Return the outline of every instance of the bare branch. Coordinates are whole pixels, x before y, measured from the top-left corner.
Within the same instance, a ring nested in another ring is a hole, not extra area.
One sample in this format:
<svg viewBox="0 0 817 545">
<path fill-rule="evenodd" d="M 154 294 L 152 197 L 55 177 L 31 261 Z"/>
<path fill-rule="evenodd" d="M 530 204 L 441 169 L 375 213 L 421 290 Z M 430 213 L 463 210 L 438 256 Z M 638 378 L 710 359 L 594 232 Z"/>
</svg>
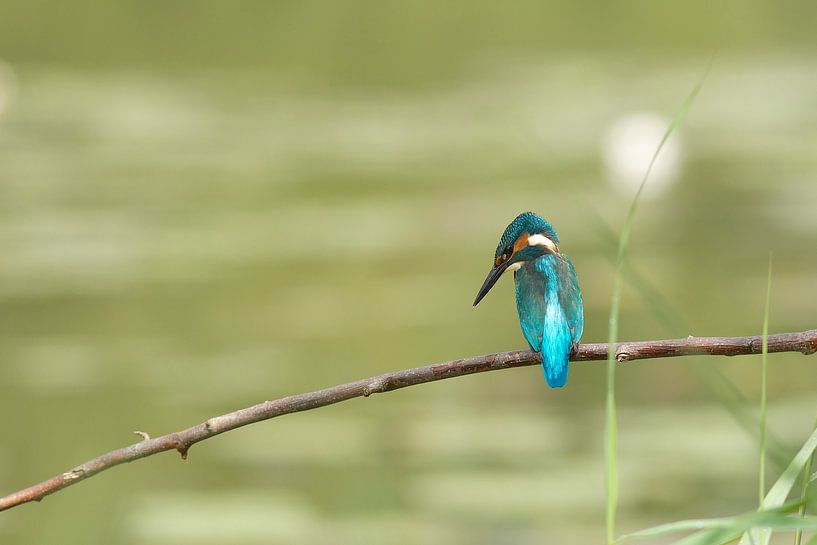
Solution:
<svg viewBox="0 0 817 545">
<path fill-rule="evenodd" d="M 181 431 L 151 439 L 145 432 L 135 432 L 144 438 L 138 443 L 107 453 L 43 482 L 0 498 L 0 511 L 33 501 L 40 501 L 46 496 L 120 464 L 130 462 L 168 450 L 177 450 L 185 460 L 191 446 L 210 437 L 253 423 L 291 413 L 314 409 L 358 397 L 366 397 L 414 385 L 471 374 L 538 364 L 541 360 L 533 352 L 525 350 L 499 353 L 456 360 L 388 373 L 307 393 L 289 396 L 211 418 L 203 423 Z M 642 359 L 697 355 L 712 355 L 731 356 L 761 353 L 761 336 L 743 337 L 691 337 L 680 339 L 618 343 L 616 353 L 617 361 L 624 362 Z M 800 352 L 807 355 L 817 352 L 817 329 L 803 332 L 777 334 L 768 336 L 768 352 Z M 604 343 L 581 344 L 571 359 L 575 361 L 607 360 L 608 345 Z"/>
</svg>

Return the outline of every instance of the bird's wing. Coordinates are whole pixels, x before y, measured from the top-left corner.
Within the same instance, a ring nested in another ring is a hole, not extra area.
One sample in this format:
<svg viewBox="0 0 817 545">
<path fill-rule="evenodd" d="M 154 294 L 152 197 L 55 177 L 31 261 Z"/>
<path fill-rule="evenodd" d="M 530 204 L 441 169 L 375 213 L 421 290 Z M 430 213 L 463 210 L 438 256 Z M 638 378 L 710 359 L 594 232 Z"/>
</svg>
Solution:
<svg viewBox="0 0 817 545">
<path fill-rule="evenodd" d="M 557 276 L 559 284 L 558 289 L 558 297 L 565 316 L 573 343 L 577 345 L 583 333 L 583 307 L 581 291 L 579 285 L 577 274 L 569 258 L 563 254 L 559 254 L 557 262 L 557 266 L 558 272 Z"/>
<path fill-rule="evenodd" d="M 515 288 L 517 309 L 520 323 L 524 336 L 533 351 L 540 352 L 544 331 L 544 323 L 546 311 L 546 302 L 545 298 L 546 280 L 544 276 L 531 265 L 525 264 L 515 272 Z"/>
<path fill-rule="evenodd" d="M 541 349 L 543 370 L 548 383 L 551 387 L 561 387 L 565 385 L 568 376 L 569 358 L 574 342 L 569 315 L 572 310 L 572 304 L 569 300 L 569 291 L 564 288 L 570 284 L 564 282 L 563 275 L 569 274 L 560 255 L 549 254 L 538 258 L 534 263 L 535 270 L 540 273 L 539 277 L 544 281 L 544 291 L 545 311 L 542 317 L 542 336 Z"/>
</svg>

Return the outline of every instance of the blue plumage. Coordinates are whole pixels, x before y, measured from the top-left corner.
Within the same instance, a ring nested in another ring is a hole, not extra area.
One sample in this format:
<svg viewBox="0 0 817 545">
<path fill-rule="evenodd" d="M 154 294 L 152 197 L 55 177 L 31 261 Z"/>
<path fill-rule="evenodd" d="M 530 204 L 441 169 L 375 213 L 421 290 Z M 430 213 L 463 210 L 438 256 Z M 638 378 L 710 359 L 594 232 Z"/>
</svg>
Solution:
<svg viewBox="0 0 817 545">
<path fill-rule="evenodd" d="M 514 270 L 516 302 L 522 332 L 531 349 L 542 354 L 542 363 L 545 377 L 550 387 L 563 387 L 567 379 L 570 354 L 581 338 L 583 327 L 583 310 L 581 293 L 576 272 L 569 258 L 558 250 L 558 235 L 549 223 L 530 211 L 517 217 L 505 230 L 496 251 L 495 264 L 477 296 L 475 305 L 482 299 L 505 271 Z"/>
<path fill-rule="evenodd" d="M 524 263 L 515 274 L 515 286 L 517 309 L 523 334 L 531 349 L 542 354 L 542 365 L 547 382 L 552 387 L 560 387 L 565 385 L 568 373 L 568 359 L 574 343 L 578 344 L 583 328 L 582 302 L 575 271 L 568 258 L 560 254 L 549 254 Z"/>
</svg>

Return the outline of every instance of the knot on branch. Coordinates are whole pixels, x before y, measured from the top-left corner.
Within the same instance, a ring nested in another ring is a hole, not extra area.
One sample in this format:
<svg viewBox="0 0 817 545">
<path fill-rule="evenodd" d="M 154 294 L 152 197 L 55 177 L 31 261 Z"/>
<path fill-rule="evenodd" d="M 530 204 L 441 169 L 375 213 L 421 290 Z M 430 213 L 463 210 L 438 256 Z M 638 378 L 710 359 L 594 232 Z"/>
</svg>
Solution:
<svg viewBox="0 0 817 545">
<path fill-rule="evenodd" d="M 66 481 L 70 481 L 81 478 L 85 473 L 85 469 L 79 467 L 71 470 L 62 474 L 62 479 Z"/>
<path fill-rule="evenodd" d="M 183 440 L 178 433 L 175 433 L 164 437 L 168 438 L 165 442 L 167 451 L 171 448 L 177 451 L 180 455 L 182 460 L 187 460 L 189 449 L 193 443 Z"/>
<path fill-rule="evenodd" d="M 616 358 L 617 363 L 624 363 L 629 361 L 632 359 L 632 355 L 624 350 L 617 351 Z"/>
<path fill-rule="evenodd" d="M 363 397 L 368 397 L 375 393 L 382 393 L 385 389 L 386 382 L 380 379 L 379 379 L 371 382 L 363 387 L 362 393 Z"/>
</svg>

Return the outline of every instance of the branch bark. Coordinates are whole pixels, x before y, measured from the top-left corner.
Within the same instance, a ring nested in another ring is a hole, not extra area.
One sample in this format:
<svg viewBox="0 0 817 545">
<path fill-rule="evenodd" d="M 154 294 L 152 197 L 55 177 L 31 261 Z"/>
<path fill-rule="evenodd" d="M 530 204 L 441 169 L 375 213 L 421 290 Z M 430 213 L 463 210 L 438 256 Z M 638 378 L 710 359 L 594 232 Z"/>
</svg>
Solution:
<svg viewBox="0 0 817 545">
<path fill-rule="evenodd" d="M 142 441 L 97 457 L 63 473 L 27 488 L 0 498 L 0 511 L 33 501 L 39 501 L 49 495 L 120 464 L 130 462 L 169 450 L 177 450 L 185 460 L 191 446 L 206 439 L 243 426 L 291 413 L 314 409 L 354 398 L 387 392 L 414 385 L 471 374 L 532 365 L 540 363 L 539 356 L 527 349 L 467 358 L 382 374 L 368 378 L 315 391 L 268 401 L 213 418 L 193 427 L 152 439 L 145 432 L 135 432 L 143 437 Z M 738 337 L 689 337 L 680 339 L 617 343 L 616 352 L 617 362 L 625 362 L 643 359 L 696 355 L 731 356 L 761 353 L 762 340 L 760 336 Z M 800 352 L 806 355 L 817 352 L 817 329 L 802 332 L 768 335 L 768 352 Z M 607 360 L 608 348 L 606 343 L 581 344 L 571 358 L 575 361 Z"/>
</svg>

